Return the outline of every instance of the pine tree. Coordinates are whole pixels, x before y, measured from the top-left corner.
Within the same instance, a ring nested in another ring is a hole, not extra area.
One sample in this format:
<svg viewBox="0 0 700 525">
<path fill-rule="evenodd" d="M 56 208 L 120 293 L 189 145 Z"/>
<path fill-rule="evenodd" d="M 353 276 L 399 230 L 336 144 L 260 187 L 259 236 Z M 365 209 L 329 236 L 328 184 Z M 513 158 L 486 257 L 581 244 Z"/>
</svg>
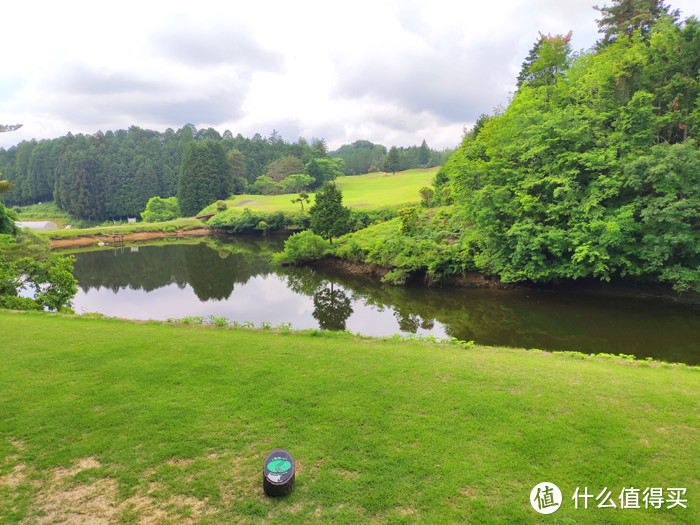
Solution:
<svg viewBox="0 0 700 525">
<path fill-rule="evenodd" d="M 430 151 L 425 140 L 423 140 L 419 149 L 419 162 L 423 167 L 427 167 L 430 160 Z"/>
<path fill-rule="evenodd" d="M 342 205 L 342 191 L 333 183 L 326 183 L 316 195 L 314 205 L 309 209 L 310 219 L 310 229 L 314 233 L 328 239 L 332 245 L 332 237 L 344 234 L 347 230 L 350 213 L 350 209 Z"/>
<path fill-rule="evenodd" d="M 399 152 L 397 147 L 392 146 L 389 151 L 384 161 L 383 168 L 385 172 L 392 172 L 393 175 L 399 169 L 400 165 Z"/>
<path fill-rule="evenodd" d="M 631 36 L 637 30 L 641 30 L 645 34 L 655 22 L 664 15 L 672 16 L 676 20 L 679 16 L 679 10 L 670 11 L 670 7 L 665 5 L 664 0 L 612 0 L 612 5 L 608 7 L 593 7 L 601 13 L 601 19 L 597 20 L 599 32 L 604 34 L 603 42 L 608 43 L 621 35 Z"/>
</svg>

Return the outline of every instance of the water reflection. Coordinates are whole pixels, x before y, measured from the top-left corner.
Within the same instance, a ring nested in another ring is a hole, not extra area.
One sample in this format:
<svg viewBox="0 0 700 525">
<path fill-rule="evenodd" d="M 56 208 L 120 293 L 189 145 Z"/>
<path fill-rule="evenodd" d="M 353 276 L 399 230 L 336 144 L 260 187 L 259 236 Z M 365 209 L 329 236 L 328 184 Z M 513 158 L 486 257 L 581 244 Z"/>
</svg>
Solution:
<svg viewBox="0 0 700 525">
<path fill-rule="evenodd" d="M 214 239 L 160 246 L 141 246 L 138 251 L 124 250 L 79 253 L 76 258 L 75 273 L 80 289 L 74 304 L 77 311 L 97 311 L 110 315 L 130 318 L 157 319 L 202 315 L 224 316 L 231 320 L 273 323 L 291 322 L 294 328 L 319 328 L 350 331 L 382 336 L 400 332 L 451 336 L 488 345 L 631 354 L 692 363 L 700 363 L 700 308 L 694 306 L 562 292 L 558 293 L 539 290 L 492 290 L 387 286 L 368 278 L 306 268 L 275 268 L 271 262 L 271 254 L 282 248 L 282 240 L 237 239 Z"/>
<path fill-rule="evenodd" d="M 320 329 L 329 330 L 342 331 L 346 329 L 346 321 L 354 311 L 351 305 L 351 301 L 347 294 L 341 289 L 334 289 L 334 285 L 331 281 L 329 288 L 324 287 L 319 289 L 314 292 L 313 297 L 314 311 L 312 315 L 318 321 Z"/>
<path fill-rule="evenodd" d="M 223 300 L 230 298 L 237 283 L 244 284 L 253 276 L 266 276 L 272 272 L 271 258 L 268 256 L 281 246 L 281 240 L 277 245 L 257 240 L 250 240 L 224 244 L 214 239 L 189 244 L 177 243 L 169 245 L 141 247 L 138 251 L 120 249 L 81 253 L 77 256 L 74 268 L 79 288 L 86 293 L 94 289 L 107 288 L 116 293 L 124 289 L 151 291 L 173 284 L 182 289 L 189 285 L 200 301 Z"/>
</svg>

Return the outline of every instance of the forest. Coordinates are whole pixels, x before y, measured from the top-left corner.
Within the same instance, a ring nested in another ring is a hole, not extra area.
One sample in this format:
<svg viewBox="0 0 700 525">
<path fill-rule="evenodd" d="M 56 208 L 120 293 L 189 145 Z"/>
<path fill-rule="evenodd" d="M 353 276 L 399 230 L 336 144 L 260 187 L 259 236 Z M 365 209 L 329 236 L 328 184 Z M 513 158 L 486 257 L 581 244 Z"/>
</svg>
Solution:
<svg viewBox="0 0 700 525">
<path fill-rule="evenodd" d="M 187 124 L 177 131 L 169 129 L 162 133 L 133 126 L 126 130 L 99 132 L 92 135 L 72 134 L 53 140 L 27 141 L 6 150 L 0 148 L 0 175 L 14 185 L 14 190 L 2 196 L 6 206 L 23 206 L 45 201 L 55 201 L 59 208 L 79 218 L 91 221 L 100 221 L 138 217 L 151 197 L 170 197 L 178 195 L 178 180 L 185 152 L 189 143 L 213 142 L 220 145 L 230 165 L 231 180 L 222 197 L 247 192 L 260 194 L 291 193 L 307 187 L 313 189 L 341 174 L 354 175 L 386 168 L 391 171 L 434 166 L 444 163 L 451 151 L 439 152 L 429 149 L 424 140 L 422 145 L 408 148 L 386 147 L 361 140 L 329 152 L 323 139 L 313 139 L 310 143 L 302 137 L 293 143 L 286 142 L 276 131 L 266 138 L 258 134 L 249 139 L 227 131 L 222 134 L 211 128 L 197 130 L 193 124 Z"/>
<path fill-rule="evenodd" d="M 697 139 L 700 128 L 700 22 L 695 16 L 680 22 L 678 13 L 658 2 L 619 2 L 601 10 L 600 32 L 604 35 L 592 50 L 578 54 L 571 51 L 569 35 L 541 35 L 523 65 L 514 99 L 502 113 L 482 117 L 464 139 L 462 145 L 435 177 L 436 196 L 443 204 L 455 203 L 468 226 L 458 242 L 463 260 L 472 268 L 507 281 L 554 282 L 584 278 L 604 280 L 619 278 L 668 282 L 678 289 L 700 290 L 700 151 Z"/>
</svg>

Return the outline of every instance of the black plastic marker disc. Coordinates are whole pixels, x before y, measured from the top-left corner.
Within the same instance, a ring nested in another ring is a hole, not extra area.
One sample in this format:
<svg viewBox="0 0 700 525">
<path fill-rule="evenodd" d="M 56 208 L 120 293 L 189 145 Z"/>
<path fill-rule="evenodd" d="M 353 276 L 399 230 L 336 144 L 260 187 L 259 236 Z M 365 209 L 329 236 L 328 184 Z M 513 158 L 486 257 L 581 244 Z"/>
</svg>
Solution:
<svg viewBox="0 0 700 525">
<path fill-rule="evenodd" d="M 284 496 L 290 493 L 294 489 L 295 473 L 295 465 L 294 460 L 287 450 L 280 449 L 276 449 L 269 453 L 264 462 L 263 477 L 263 488 L 265 493 L 269 496 Z"/>
</svg>

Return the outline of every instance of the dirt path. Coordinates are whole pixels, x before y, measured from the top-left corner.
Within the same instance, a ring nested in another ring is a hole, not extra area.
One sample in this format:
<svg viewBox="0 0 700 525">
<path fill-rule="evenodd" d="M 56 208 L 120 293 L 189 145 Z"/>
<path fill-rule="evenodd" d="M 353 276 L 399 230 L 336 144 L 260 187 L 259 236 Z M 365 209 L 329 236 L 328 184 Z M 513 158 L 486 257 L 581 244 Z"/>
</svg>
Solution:
<svg viewBox="0 0 700 525">
<path fill-rule="evenodd" d="M 245 200 L 235 204 L 231 207 L 239 207 L 245 205 L 251 204 L 256 202 L 260 199 L 256 199 L 254 200 Z"/>
<path fill-rule="evenodd" d="M 205 228 L 190 230 L 179 230 L 175 233 L 153 232 L 140 232 L 123 235 L 121 238 L 108 234 L 80 237 L 65 239 L 55 239 L 51 241 L 51 248 L 57 248 L 83 246 L 91 245 L 97 242 L 104 242 L 105 244 L 126 241 L 138 241 L 168 237 L 199 236 L 208 235 L 211 231 Z"/>
</svg>

